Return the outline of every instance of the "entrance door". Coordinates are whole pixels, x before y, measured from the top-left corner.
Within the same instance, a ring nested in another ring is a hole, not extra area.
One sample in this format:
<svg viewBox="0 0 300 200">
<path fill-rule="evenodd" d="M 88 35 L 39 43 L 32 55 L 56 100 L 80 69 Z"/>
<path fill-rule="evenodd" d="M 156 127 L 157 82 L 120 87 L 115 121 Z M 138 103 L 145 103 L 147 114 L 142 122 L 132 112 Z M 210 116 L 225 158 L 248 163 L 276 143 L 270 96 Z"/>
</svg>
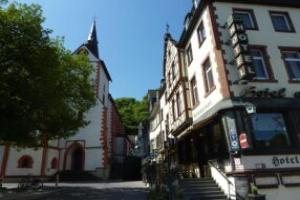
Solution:
<svg viewBox="0 0 300 200">
<path fill-rule="evenodd" d="M 73 151 L 72 156 L 72 158 L 71 169 L 75 171 L 79 171 L 83 170 L 83 152 L 81 148 L 77 148 Z"/>
<path fill-rule="evenodd" d="M 208 161 L 210 156 L 209 153 L 209 142 L 207 136 L 208 135 L 204 132 L 203 132 L 199 134 L 197 144 L 198 142 L 197 154 L 198 152 L 198 162 L 200 171 L 200 175 L 201 177 L 205 177 L 209 176 L 208 169 Z"/>
</svg>

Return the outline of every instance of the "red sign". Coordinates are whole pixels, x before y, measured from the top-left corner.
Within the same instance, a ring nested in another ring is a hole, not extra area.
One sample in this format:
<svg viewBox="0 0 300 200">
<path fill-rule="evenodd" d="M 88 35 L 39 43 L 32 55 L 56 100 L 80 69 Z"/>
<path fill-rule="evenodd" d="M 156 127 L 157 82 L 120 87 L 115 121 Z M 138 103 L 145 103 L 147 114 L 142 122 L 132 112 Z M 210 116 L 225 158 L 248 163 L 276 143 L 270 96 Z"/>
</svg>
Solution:
<svg viewBox="0 0 300 200">
<path fill-rule="evenodd" d="M 249 144 L 247 138 L 247 134 L 245 133 L 241 133 L 239 137 L 240 143 L 240 145 L 242 149 L 246 149 L 249 148 Z"/>
</svg>

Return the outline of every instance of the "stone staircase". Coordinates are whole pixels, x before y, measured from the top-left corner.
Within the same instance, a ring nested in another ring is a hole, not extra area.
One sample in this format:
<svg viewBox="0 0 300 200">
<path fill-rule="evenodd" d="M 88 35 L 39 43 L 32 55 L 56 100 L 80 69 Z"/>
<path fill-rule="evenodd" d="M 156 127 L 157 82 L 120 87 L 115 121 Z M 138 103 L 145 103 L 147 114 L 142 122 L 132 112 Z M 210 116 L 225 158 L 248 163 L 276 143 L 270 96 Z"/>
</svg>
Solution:
<svg viewBox="0 0 300 200">
<path fill-rule="evenodd" d="M 218 186 L 215 181 L 211 178 L 203 178 L 199 179 L 195 178 L 188 178 L 180 181 L 180 186 L 183 190 L 183 192 L 184 200 L 227 200 L 227 197 L 224 193 Z"/>
</svg>

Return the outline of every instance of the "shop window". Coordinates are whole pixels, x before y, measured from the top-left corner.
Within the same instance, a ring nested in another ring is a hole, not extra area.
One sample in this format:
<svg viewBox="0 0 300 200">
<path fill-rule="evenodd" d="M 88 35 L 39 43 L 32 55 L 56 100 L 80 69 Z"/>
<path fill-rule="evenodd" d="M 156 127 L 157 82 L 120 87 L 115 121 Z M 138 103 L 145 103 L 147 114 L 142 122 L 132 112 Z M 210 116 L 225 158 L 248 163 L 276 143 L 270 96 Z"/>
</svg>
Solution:
<svg viewBox="0 0 300 200">
<path fill-rule="evenodd" d="M 283 59 L 287 68 L 288 73 L 290 80 L 294 81 L 292 80 L 300 81 L 300 51 L 292 50 L 284 50 L 283 52 L 282 50 Z"/>
<path fill-rule="evenodd" d="M 187 49 L 186 52 L 187 59 L 188 63 L 189 66 L 193 60 L 193 55 L 192 51 L 191 44 L 190 44 Z"/>
<path fill-rule="evenodd" d="M 28 156 L 29 155 L 25 155 L 21 157 L 18 161 L 18 168 L 32 168 L 33 164 L 33 160 L 32 157 Z"/>
<path fill-rule="evenodd" d="M 207 60 L 204 64 L 203 68 L 204 70 L 204 76 L 205 86 L 206 92 L 208 92 L 212 91 L 215 87 L 214 79 L 213 74 L 212 67 L 210 62 L 208 58 Z"/>
<path fill-rule="evenodd" d="M 255 79 L 258 80 L 267 80 L 274 79 L 271 67 L 269 62 L 267 58 L 268 57 L 267 54 L 266 49 L 267 48 L 258 46 L 256 47 L 251 47 L 250 52 L 253 59 L 253 63 L 255 68 L 256 75 Z"/>
<path fill-rule="evenodd" d="M 257 114 L 253 114 L 251 117 L 254 135 L 254 143 L 255 147 L 259 148 L 264 147 L 285 147 L 290 146 L 290 140 L 288 134 L 286 124 L 283 115 L 280 113 L 259 113 Z"/>
<path fill-rule="evenodd" d="M 291 20 L 288 13 L 286 12 L 277 12 L 271 11 L 270 14 L 273 26 L 275 30 L 275 31 L 282 32 L 293 32 L 295 31 Z"/>
<path fill-rule="evenodd" d="M 205 40 L 206 38 L 206 33 L 203 23 L 201 23 L 197 30 L 198 37 L 199 43 L 199 45 L 200 47 Z"/>
<path fill-rule="evenodd" d="M 194 76 L 191 81 L 190 83 L 191 87 L 192 104 L 193 106 L 197 106 L 199 104 L 199 100 L 198 93 L 197 84 L 195 76 Z"/>
<path fill-rule="evenodd" d="M 247 9 L 234 9 L 233 11 L 234 15 L 238 17 L 242 20 L 244 28 L 250 30 L 257 30 L 258 28 L 255 17 L 253 10 Z"/>
<path fill-rule="evenodd" d="M 51 169 L 57 169 L 58 167 L 58 162 L 57 158 L 53 158 L 51 162 Z"/>
</svg>

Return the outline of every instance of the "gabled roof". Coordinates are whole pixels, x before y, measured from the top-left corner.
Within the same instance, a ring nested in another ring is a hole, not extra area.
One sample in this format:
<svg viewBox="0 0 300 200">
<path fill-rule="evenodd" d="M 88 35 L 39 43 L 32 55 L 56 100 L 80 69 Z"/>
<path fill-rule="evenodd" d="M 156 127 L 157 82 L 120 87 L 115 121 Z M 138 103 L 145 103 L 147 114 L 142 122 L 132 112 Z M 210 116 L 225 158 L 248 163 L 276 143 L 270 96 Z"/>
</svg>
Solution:
<svg viewBox="0 0 300 200">
<path fill-rule="evenodd" d="M 165 69 L 167 54 L 167 49 L 168 45 L 167 47 L 169 40 L 174 46 L 178 46 L 177 45 L 176 39 L 175 41 L 172 36 L 168 31 L 165 35 L 164 40 L 164 50 L 163 65 L 163 78 L 165 75 L 165 70 L 167 69 Z"/>
<path fill-rule="evenodd" d="M 107 77 L 109 81 L 112 81 L 111 77 L 104 61 L 96 57 L 90 50 L 90 49 L 87 48 L 86 44 L 83 44 L 79 46 L 73 53 L 73 54 L 77 54 L 81 51 L 79 50 L 85 49 L 90 54 L 94 57 L 95 60 L 91 62 L 97 62 L 102 65 L 102 66 Z"/>
</svg>

